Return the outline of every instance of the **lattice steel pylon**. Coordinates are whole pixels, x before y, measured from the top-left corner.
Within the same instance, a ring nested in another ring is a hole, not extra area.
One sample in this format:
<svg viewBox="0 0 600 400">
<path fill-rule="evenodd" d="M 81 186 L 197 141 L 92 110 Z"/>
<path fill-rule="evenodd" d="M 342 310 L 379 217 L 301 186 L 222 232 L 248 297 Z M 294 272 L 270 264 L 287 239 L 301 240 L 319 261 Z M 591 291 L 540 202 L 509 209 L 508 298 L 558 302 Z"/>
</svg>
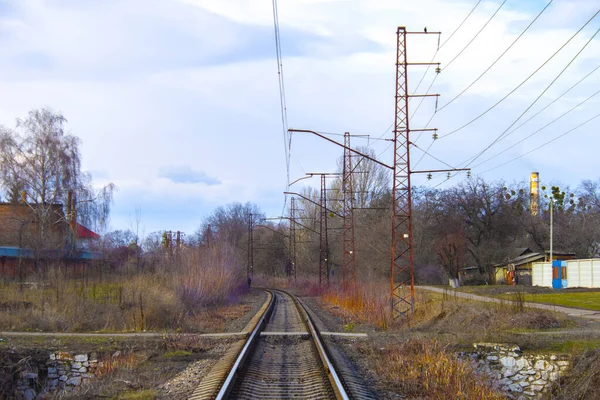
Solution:
<svg viewBox="0 0 600 400">
<path fill-rule="evenodd" d="M 320 240 L 320 250 L 319 273 L 319 286 L 322 286 L 323 276 L 325 272 L 327 285 L 329 285 L 330 281 L 329 256 L 328 235 L 328 222 L 327 201 L 326 174 L 320 174 L 321 180 L 320 215 L 320 228 L 319 232 Z"/>
<path fill-rule="evenodd" d="M 354 194 L 352 184 L 352 156 L 350 148 L 350 135 L 347 131 L 344 135 L 344 145 L 343 170 L 342 182 L 343 216 L 343 246 L 342 269 L 342 287 L 356 288 L 356 283 L 355 242 L 353 216 L 353 200 Z"/>
<path fill-rule="evenodd" d="M 391 289 L 390 300 L 392 312 L 394 318 L 414 311 L 415 301 L 414 291 L 413 240 L 411 184 L 410 179 L 412 171 L 410 165 L 410 134 L 408 104 L 409 97 L 426 97 L 439 95 L 408 95 L 408 79 L 407 66 L 412 65 L 439 65 L 439 63 L 408 63 L 407 59 L 406 40 L 407 34 L 427 34 L 428 32 L 407 32 L 405 27 L 398 27 L 397 32 L 396 82 L 395 101 L 396 99 L 394 130 L 394 156 L 392 202 L 391 270 L 390 277 Z M 436 129 L 420 129 L 415 131 L 427 131 Z M 429 32 L 431 34 L 440 34 L 440 32 Z M 440 72 L 438 67 L 435 72 Z"/>
<path fill-rule="evenodd" d="M 291 196 L 290 203 L 290 223 L 289 246 L 289 253 L 288 274 L 288 278 L 296 280 L 296 230 L 295 215 L 296 211 L 295 204 L 295 198 Z"/>
</svg>

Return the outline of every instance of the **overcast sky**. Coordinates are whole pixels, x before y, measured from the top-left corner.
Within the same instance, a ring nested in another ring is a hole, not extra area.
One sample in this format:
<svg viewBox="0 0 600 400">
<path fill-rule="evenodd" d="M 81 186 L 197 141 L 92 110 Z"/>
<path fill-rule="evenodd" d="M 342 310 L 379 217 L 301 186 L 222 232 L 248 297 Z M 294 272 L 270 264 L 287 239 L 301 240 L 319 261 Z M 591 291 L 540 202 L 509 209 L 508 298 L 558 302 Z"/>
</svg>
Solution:
<svg viewBox="0 0 600 400">
<path fill-rule="evenodd" d="M 181 230 L 191 234 L 203 218 L 216 207 L 235 201 L 256 203 L 271 217 L 281 213 L 286 185 L 284 142 L 281 123 L 271 0 L 0 0 L 0 124 L 10 127 L 30 110 L 47 106 L 66 115 L 69 132 L 82 138 L 83 169 L 91 172 L 98 186 L 111 181 L 118 186 L 111 221 L 111 229 L 136 228 L 136 209 L 140 210 L 140 231 Z M 600 15 L 588 24 L 563 50 L 509 97 L 472 124 L 449 135 L 499 101 L 537 69 L 600 9 L 600 0 L 556 0 L 488 73 L 447 107 L 443 107 L 488 68 L 524 30 L 549 1 L 533 0 L 507 0 L 495 17 L 466 49 L 460 53 L 500 6 L 503 1 L 482 1 L 451 39 L 445 42 L 478 1 L 474 0 L 278 0 L 289 127 L 336 133 L 370 134 L 372 139 L 390 138 L 394 112 L 396 28 L 400 25 L 415 31 L 442 31 L 441 46 L 435 57 L 443 71 L 438 75 L 430 68 L 417 92 L 428 93 L 440 93 L 437 112 L 434 98 L 425 99 L 410 122 L 413 129 L 435 126 L 441 138 L 432 144 L 431 133 L 413 133 L 413 169 L 439 169 L 447 166 L 427 155 L 418 163 L 424 149 L 453 167 L 461 167 L 505 132 L 548 86 L 600 28 Z M 600 65 L 600 38 L 596 36 L 548 90 L 503 138 L 468 166 L 488 180 L 524 181 L 531 171 L 539 171 L 543 182 L 562 182 L 575 186 L 583 179 L 598 179 L 599 117 L 538 150 L 530 151 L 598 115 L 600 95 L 595 96 L 549 126 L 526 138 L 600 90 L 600 69 L 513 133 L 509 133 Z M 334 171 L 341 149 L 307 133 L 292 136 L 290 180 L 294 180 L 309 172 Z M 437 35 L 415 35 L 408 38 L 409 62 L 430 62 L 438 47 Z M 353 144 L 370 145 L 385 163 L 393 163 L 390 142 L 354 138 Z M 462 173 L 445 182 L 445 174 L 438 174 L 430 181 L 415 174 L 413 182 L 420 185 L 451 185 L 468 178 Z M 410 92 L 414 92 L 426 69 L 414 66 L 409 75 Z M 409 113 L 415 112 L 421 100 L 412 99 Z M 301 189 L 304 180 L 291 188 Z"/>
</svg>

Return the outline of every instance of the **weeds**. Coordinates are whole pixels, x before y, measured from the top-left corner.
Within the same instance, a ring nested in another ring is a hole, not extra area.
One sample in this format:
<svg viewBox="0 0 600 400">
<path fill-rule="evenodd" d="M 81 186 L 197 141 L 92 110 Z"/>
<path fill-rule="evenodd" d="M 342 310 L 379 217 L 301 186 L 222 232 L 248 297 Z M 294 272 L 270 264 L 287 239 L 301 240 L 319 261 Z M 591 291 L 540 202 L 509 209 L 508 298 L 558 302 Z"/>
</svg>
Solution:
<svg viewBox="0 0 600 400">
<path fill-rule="evenodd" d="M 124 353 L 117 351 L 112 355 L 103 359 L 103 360 L 98 362 L 98 365 L 96 371 L 96 376 L 102 376 L 107 375 L 113 373 L 116 369 L 125 368 L 132 368 L 139 362 L 138 357 L 135 352 L 130 352 Z"/>
<path fill-rule="evenodd" d="M 383 292 L 377 290 L 377 285 L 373 285 L 365 288 L 345 288 L 331 289 L 322 295 L 322 299 L 327 303 L 340 307 L 342 313 L 346 321 L 351 323 L 356 320 L 368 322 L 383 330 L 387 330 L 389 323 L 389 306 L 385 295 L 380 294 Z"/>
<path fill-rule="evenodd" d="M 216 306 L 237 301 L 245 290 L 243 277 L 230 248 L 216 245 L 209 249 L 191 249 L 182 253 L 174 260 L 164 259 L 164 265 L 151 271 L 130 275 L 126 273 L 104 270 L 102 265 L 91 268 L 80 278 L 72 278 L 72 272 L 59 265 L 49 268 L 46 273 L 28 277 L 28 283 L 0 281 L 0 330 L 17 330 L 67 332 L 89 331 L 112 332 L 126 332 L 152 330 L 197 331 L 205 329 L 224 328 L 224 323 L 206 326 L 207 318 L 197 318 Z"/>
<path fill-rule="evenodd" d="M 505 399 L 505 396 L 498 392 L 480 376 L 475 371 L 468 363 L 457 359 L 453 353 L 449 351 L 438 342 L 431 340 L 414 340 L 390 346 L 376 350 L 372 349 L 366 350 L 373 354 L 375 373 L 396 388 L 398 392 L 410 397 L 434 399 Z"/>
</svg>

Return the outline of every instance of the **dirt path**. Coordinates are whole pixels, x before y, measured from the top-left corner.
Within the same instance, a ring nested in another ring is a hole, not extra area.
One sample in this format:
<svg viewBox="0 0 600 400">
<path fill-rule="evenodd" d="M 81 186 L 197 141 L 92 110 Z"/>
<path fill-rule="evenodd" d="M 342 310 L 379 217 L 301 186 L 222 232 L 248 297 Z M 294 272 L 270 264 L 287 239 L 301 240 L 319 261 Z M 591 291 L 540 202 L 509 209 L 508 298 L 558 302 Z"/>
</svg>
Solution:
<svg viewBox="0 0 600 400">
<path fill-rule="evenodd" d="M 600 321 L 600 311 L 580 309 L 554 305 L 528 302 L 523 303 L 526 307 L 554 311 L 563 313 L 569 316 L 577 317 Z M 489 297 L 462 292 L 451 289 L 440 288 L 425 286 L 417 286 L 416 290 L 426 290 L 472 300 L 505 304 L 516 304 L 516 302 L 507 300 Z"/>
</svg>

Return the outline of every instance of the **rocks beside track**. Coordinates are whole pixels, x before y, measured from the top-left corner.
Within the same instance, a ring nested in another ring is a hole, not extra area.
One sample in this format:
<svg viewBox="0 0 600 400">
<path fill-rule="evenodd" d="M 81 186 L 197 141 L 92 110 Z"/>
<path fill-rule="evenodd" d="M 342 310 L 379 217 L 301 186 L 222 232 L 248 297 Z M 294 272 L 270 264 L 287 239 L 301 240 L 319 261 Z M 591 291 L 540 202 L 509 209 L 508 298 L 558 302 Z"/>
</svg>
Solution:
<svg viewBox="0 0 600 400">
<path fill-rule="evenodd" d="M 460 358 L 470 360 L 478 372 L 489 377 L 495 384 L 506 393 L 508 398 L 522 400 L 536 399 L 541 397 L 543 392 L 562 376 L 563 376 L 571 363 L 566 355 L 546 354 L 526 354 L 517 346 L 493 343 L 474 343 L 475 351 L 458 353 Z"/>
</svg>

